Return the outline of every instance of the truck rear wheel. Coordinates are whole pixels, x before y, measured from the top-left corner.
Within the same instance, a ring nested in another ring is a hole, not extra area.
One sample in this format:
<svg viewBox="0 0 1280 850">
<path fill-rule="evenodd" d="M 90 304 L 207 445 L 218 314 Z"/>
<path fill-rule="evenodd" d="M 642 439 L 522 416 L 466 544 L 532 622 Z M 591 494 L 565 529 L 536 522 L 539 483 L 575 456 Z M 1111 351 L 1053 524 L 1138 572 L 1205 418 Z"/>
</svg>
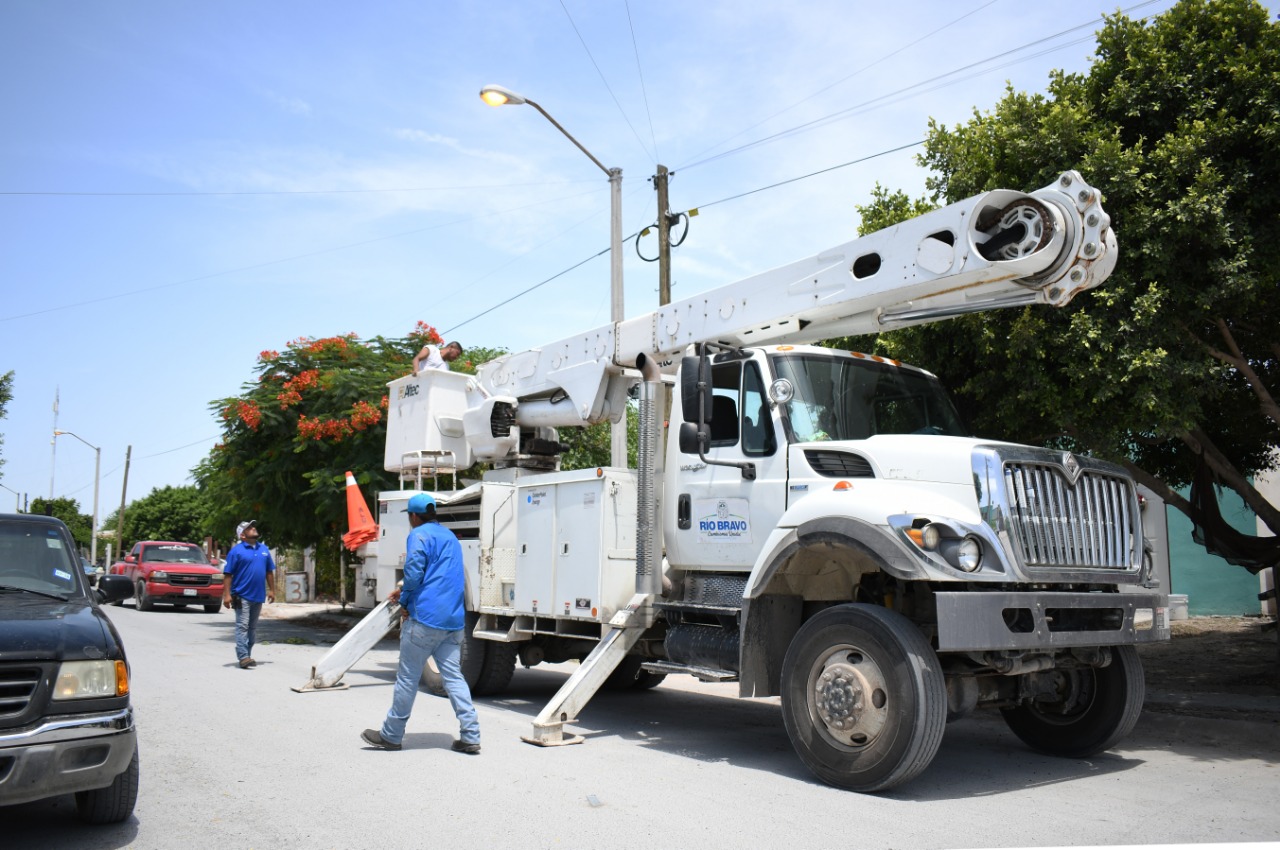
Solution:
<svg viewBox="0 0 1280 850">
<path fill-rule="evenodd" d="M 466 612 L 460 656 L 460 665 L 464 679 L 474 696 L 484 668 L 488 642 L 473 637 L 472 633 L 478 621 L 479 615 L 472 612 Z M 437 696 L 447 696 L 441 675 L 433 659 L 429 659 L 424 669 L 420 680 L 423 687 L 430 693 Z"/>
<path fill-rule="evenodd" d="M 914 778 L 931 762 L 941 742 L 947 711 L 944 677 L 935 653 L 919 630 L 902 615 L 874 605 L 848 604 L 829 608 L 804 623 L 791 642 L 784 659 L 781 696 L 784 722 L 789 738 L 802 761 L 819 779 L 832 785 L 861 792 L 884 791 Z"/>
<path fill-rule="evenodd" d="M 518 645 L 514 643 L 493 641 L 476 641 L 487 644 L 485 651 L 481 673 L 473 689 L 473 693 L 480 696 L 493 695 L 503 692 L 510 682 L 514 672 L 518 649 Z"/>
<path fill-rule="evenodd" d="M 617 691 L 632 689 L 637 690 L 647 690 L 657 686 L 666 678 L 665 674 L 657 674 L 640 668 L 646 659 L 640 656 L 627 655 L 606 680 L 603 687 L 608 690 Z"/>
<path fill-rule="evenodd" d="M 1033 749 L 1046 754 L 1075 758 L 1087 757 L 1108 750 L 1131 732 L 1140 714 L 1145 697 L 1145 684 L 1140 658 L 1132 645 L 1111 648 L 1112 660 L 1107 667 L 1059 670 L 1048 673 L 1057 679 L 1057 698 L 1038 700 L 1015 708 L 1001 710 L 1004 720 L 1013 733 Z"/>
</svg>

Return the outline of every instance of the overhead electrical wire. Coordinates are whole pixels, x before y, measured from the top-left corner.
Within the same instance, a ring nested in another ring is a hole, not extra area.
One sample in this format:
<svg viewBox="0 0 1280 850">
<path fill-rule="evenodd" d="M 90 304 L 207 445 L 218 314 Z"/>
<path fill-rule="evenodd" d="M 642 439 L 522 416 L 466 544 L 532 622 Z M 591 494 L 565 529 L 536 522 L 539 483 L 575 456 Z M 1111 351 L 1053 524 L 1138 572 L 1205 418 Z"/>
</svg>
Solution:
<svg viewBox="0 0 1280 850">
<path fill-rule="evenodd" d="M 652 114 L 647 93 L 634 25 L 628 0 L 624 0 L 624 5 L 626 9 L 638 74 L 653 146 L 653 157 L 655 162 L 659 161 L 658 147 L 653 124 Z"/>
<path fill-rule="evenodd" d="M 276 196 L 299 195 L 362 194 L 440 191 L 468 191 L 484 189 L 499 189 L 578 184 L 597 181 L 573 180 L 569 181 L 537 182 L 506 184 L 484 184 L 468 186 L 452 186 L 370 189 L 322 190 L 183 191 L 151 192 L 130 191 L 126 192 L 75 191 L 0 191 L 2 196 L 86 196 L 97 197 L 208 196 Z"/>
<path fill-rule="evenodd" d="M 560 4 L 583 48 L 592 63 L 623 118 L 647 156 L 656 163 L 656 158 L 648 149 L 626 113 L 617 97 L 608 83 L 599 65 L 596 61 L 569 11 L 565 5 L 564 0 L 560 0 Z"/>
</svg>

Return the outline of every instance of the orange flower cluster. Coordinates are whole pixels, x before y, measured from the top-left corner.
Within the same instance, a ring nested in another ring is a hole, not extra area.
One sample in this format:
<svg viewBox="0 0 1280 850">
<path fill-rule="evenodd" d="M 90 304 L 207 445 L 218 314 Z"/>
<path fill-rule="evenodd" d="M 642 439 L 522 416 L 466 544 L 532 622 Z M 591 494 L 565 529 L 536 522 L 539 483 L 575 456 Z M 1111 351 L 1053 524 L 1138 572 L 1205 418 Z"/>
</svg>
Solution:
<svg viewBox="0 0 1280 850">
<path fill-rule="evenodd" d="M 279 357 L 279 352 L 275 350 L 262 350 L 258 356 L 259 361 L 264 362 L 274 360 Z"/>
<path fill-rule="evenodd" d="M 304 415 L 299 417 L 298 424 L 298 432 L 303 439 L 316 440 L 329 440 L 335 443 L 354 432 L 348 419 L 323 420 L 317 419 L 310 419 Z"/>
<path fill-rule="evenodd" d="M 362 431 L 367 428 L 380 422 L 382 416 L 380 410 L 364 401 L 358 401 L 353 407 L 353 413 L 349 420 L 353 428 L 358 431 Z"/>
<path fill-rule="evenodd" d="M 367 402 L 359 401 L 353 407 L 352 415 L 347 418 L 325 419 L 309 418 L 304 415 L 300 416 L 298 422 L 298 433 L 305 440 L 327 440 L 336 443 L 358 431 L 362 431 L 379 423 L 382 418 L 381 410 Z"/>
<path fill-rule="evenodd" d="M 276 396 L 280 403 L 280 408 L 284 409 L 301 402 L 301 391 L 313 388 L 319 385 L 319 371 L 313 369 L 304 371 L 284 382 L 282 392 Z"/>
<path fill-rule="evenodd" d="M 260 425 L 261 421 L 261 411 L 254 402 L 239 401 L 237 404 L 237 413 L 239 417 L 247 426 L 256 431 Z"/>
<path fill-rule="evenodd" d="M 417 321 L 414 329 L 409 335 L 411 339 L 424 344 L 438 344 L 444 341 L 437 329 L 421 320 Z"/>
</svg>

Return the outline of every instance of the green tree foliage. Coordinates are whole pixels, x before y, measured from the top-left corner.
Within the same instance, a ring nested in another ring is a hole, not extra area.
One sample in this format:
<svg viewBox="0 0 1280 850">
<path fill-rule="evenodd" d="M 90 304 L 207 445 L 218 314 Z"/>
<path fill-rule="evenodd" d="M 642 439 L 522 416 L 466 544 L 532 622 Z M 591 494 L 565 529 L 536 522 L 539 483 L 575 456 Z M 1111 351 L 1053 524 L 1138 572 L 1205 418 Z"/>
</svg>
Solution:
<svg viewBox="0 0 1280 850">
<path fill-rule="evenodd" d="M 116 554 L 120 556 L 127 553 L 136 542 L 147 540 L 176 541 L 200 544 L 204 537 L 208 503 L 198 488 L 192 485 L 156 487 L 147 495 L 130 503 L 125 509 L 124 539 Z M 117 511 L 104 522 L 104 528 L 114 530 Z"/>
<path fill-rule="evenodd" d="M 1063 168 L 1075 168 L 1102 191 L 1119 240 L 1120 265 L 1108 281 L 1062 310 L 1036 308 L 979 315 L 866 339 L 841 341 L 931 368 L 957 393 L 957 404 L 978 433 L 1083 451 L 1122 462 L 1142 481 L 1197 522 L 1198 509 L 1173 491 L 1206 467 L 1219 484 L 1238 492 L 1271 529 L 1280 535 L 1280 513 L 1251 486 L 1249 476 L 1272 465 L 1272 448 L 1280 444 L 1280 410 L 1276 403 L 1280 356 L 1280 28 L 1254 0 L 1185 0 L 1149 22 L 1110 16 L 1100 33 L 1095 60 L 1088 74 L 1053 74 L 1047 97 L 1009 91 L 993 111 L 950 129 L 932 122 L 922 164 L 930 168 L 934 201 L 951 202 L 997 187 L 1033 189 L 1050 183 Z M 873 230 L 929 205 L 879 189 L 863 216 Z"/>
<path fill-rule="evenodd" d="M 86 551 L 91 550 L 92 526 L 92 515 L 81 514 L 78 500 L 66 497 L 48 499 L 37 497 L 30 502 L 30 513 L 55 517 L 67 525 L 77 545 Z"/>
<path fill-rule="evenodd" d="M 244 385 L 242 394 L 210 403 L 223 422 L 222 439 L 192 473 L 208 504 L 203 530 L 225 544 L 231 542 L 238 521 L 257 519 L 265 541 L 274 547 L 302 548 L 316 545 L 327 558 L 346 529 L 345 471 L 352 471 L 370 503 L 379 490 L 397 489 L 397 478 L 383 469 L 387 383 L 410 372 L 413 357 L 424 344 L 440 344 L 440 335 L 422 321 L 407 337 L 361 340 L 353 334 L 314 339 L 305 337 L 288 342 L 283 351 L 267 350 L 258 355 L 254 379 Z M 453 370 L 473 373 L 480 364 L 502 352 L 498 349 L 472 348 L 450 365 Z"/>
<path fill-rule="evenodd" d="M 0 377 L 0 419 L 4 419 L 7 414 L 7 405 L 12 399 L 12 389 L 14 377 L 14 372 L 11 370 Z M 2 470 L 5 462 L 2 453 L 0 453 L 0 470 Z M 3 449 L 4 441 L 3 434 L 0 434 L 0 449 Z M 0 478 L 4 477 L 0 472 Z"/>
</svg>

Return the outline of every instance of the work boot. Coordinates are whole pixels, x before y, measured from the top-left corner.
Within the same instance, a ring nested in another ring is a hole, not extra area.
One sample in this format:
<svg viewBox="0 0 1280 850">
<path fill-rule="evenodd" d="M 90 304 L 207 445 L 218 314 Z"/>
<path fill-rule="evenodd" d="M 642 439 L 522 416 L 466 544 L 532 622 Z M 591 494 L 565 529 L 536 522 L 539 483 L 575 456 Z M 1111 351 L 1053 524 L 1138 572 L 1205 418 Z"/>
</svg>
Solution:
<svg viewBox="0 0 1280 850">
<path fill-rule="evenodd" d="M 480 755 L 481 747 L 478 742 L 470 743 L 455 739 L 450 746 L 453 751 L 471 755 Z"/>
<path fill-rule="evenodd" d="M 362 741 L 375 748 L 393 751 L 398 751 L 402 749 L 402 745 L 398 743 L 394 743 L 384 740 L 379 731 L 372 729 L 366 729 L 361 734 Z"/>
<path fill-rule="evenodd" d="M 254 660 L 250 657 L 246 657 L 239 660 L 239 667 L 243 669 L 249 668 L 255 665 Z"/>
</svg>

